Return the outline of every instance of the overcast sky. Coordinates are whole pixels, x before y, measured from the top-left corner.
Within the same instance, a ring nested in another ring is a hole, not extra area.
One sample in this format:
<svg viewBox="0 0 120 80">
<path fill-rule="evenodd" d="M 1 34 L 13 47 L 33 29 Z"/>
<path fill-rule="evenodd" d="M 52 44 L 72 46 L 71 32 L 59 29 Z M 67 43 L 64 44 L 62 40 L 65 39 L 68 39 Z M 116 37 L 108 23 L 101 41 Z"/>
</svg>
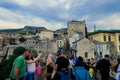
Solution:
<svg viewBox="0 0 120 80">
<path fill-rule="evenodd" d="M 54 30 L 62 28 L 67 28 L 67 22 L 73 20 L 77 20 L 81 21 L 85 20 L 88 31 L 93 31 L 94 24 L 96 25 L 97 29 L 97 30 L 104 29 L 120 29 L 120 0 L 0 0 L 0 29 L 23 28 L 25 25 L 36 26 L 46 27 L 47 29 Z"/>
</svg>

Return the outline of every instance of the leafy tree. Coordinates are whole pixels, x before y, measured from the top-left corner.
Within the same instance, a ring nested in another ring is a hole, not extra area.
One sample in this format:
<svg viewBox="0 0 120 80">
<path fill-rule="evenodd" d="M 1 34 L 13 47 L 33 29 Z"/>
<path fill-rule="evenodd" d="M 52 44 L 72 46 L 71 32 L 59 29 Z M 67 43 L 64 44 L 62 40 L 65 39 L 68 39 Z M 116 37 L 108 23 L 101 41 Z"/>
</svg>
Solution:
<svg viewBox="0 0 120 80">
<path fill-rule="evenodd" d="M 8 78 L 11 70 L 12 68 L 13 61 L 25 51 L 25 48 L 20 46 L 18 47 L 16 47 L 13 51 L 13 55 L 10 55 L 8 60 L 6 60 L 0 63 L 0 80 L 4 80 Z"/>
<path fill-rule="evenodd" d="M 26 40 L 22 35 L 19 39 L 20 43 L 21 42 L 27 41 Z"/>
</svg>

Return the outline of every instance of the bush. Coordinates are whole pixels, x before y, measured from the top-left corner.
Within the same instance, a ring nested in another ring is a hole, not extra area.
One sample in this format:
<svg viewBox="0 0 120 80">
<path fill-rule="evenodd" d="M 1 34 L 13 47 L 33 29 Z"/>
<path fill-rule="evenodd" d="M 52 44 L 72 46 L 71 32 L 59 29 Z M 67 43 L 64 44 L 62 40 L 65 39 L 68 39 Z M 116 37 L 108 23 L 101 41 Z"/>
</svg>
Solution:
<svg viewBox="0 0 120 80">
<path fill-rule="evenodd" d="M 26 40 L 22 35 L 19 39 L 20 43 L 21 42 L 27 41 Z"/>
</svg>

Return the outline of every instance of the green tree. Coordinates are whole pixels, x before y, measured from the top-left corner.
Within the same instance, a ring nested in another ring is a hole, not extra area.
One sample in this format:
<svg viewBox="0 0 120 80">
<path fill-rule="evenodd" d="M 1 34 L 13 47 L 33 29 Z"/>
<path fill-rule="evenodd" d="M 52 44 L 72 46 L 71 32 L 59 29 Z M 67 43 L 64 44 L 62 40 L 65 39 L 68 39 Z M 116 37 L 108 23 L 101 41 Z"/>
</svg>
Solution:
<svg viewBox="0 0 120 80">
<path fill-rule="evenodd" d="M 11 70 L 12 68 L 13 61 L 25 51 L 25 48 L 20 46 L 18 47 L 16 47 L 13 51 L 13 55 L 10 55 L 8 59 L 9 60 L 6 60 L 0 63 L 0 80 L 4 80 L 8 78 Z"/>
<path fill-rule="evenodd" d="M 27 41 L 26 40 L 22 35 L 19 39 L 20 43 L 21 42 Z"/>
</svg>

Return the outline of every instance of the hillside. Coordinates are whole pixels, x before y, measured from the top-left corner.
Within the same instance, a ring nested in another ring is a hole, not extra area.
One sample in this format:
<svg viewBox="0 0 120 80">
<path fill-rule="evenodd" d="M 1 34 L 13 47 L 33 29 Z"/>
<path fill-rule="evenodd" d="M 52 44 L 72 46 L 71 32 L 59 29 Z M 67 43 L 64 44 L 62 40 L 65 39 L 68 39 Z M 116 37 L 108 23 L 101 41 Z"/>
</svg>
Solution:
<svg viewBox="0 0 120 80">
<path fill-rule="evenodd" d="M 29 32 L 29 31 L 34 33 L 39 32 L 41 32 L 43 30 L 48 30 L 44 27 L 40 27 L 32 26 L 25 26 L 24 28 L 16 29 L 6 29 L 0 30 L 0 34 L 2 32 L 12 33 L 16 33 Z M 67 33 L 67 28 L 63 28 L 53 31 L 55 33 Z"/>
<path fill-rule="evenodd" d="M 17 32 L 29 32 L 27 31 L 36 32 L 41 32 L 43 30 L 48 30 L 44 27 L 40 27 L 32 26 L 25 26 L 24 28 L 16 29 L 6 29 L 0 30 L 0 32 L 7 32 L 8 34 L 8 32 L 12 33 Z"/>
<path fill-rule="evenodd" d="M 67 33 L 67 28 L 63 28 L 53 31 L 55 33 Z"/>
<path fill-rule="evenodd" d="M 18 29 L 6 29 L 0 30 L 0 32 L 8 32 L 6 33 L 11 32 L 9 33 L 14 32 L 22 31 L 24 29 L 22 28 Z"/>
</svg>

